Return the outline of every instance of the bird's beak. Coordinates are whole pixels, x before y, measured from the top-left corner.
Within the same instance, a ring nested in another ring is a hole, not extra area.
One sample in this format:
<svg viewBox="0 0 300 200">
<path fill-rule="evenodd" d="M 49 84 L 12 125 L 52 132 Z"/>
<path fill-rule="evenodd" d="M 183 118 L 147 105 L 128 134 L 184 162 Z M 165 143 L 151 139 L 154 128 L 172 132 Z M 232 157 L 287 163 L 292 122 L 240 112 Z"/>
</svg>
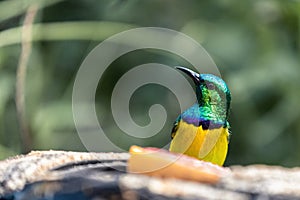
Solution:
<svg viewBox="0 0 300 200">
<path fill-rule="evenodd" d="M 200 82 L 200 75 L 197 73 L 187 68 L 186 68 L 179 66 L 175 66 L 175 68 L 182 71 L 191 77 L 197 86 Z"/>
</svg>

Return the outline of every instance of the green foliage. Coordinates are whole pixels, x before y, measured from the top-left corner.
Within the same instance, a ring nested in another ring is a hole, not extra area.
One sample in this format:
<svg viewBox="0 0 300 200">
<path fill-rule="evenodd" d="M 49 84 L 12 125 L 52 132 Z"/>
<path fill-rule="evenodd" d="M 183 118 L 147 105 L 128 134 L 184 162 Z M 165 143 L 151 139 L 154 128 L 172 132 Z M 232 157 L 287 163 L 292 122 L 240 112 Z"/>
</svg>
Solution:
<svg viewBox="0 0 300 200">
<path fill-rule="evenodd" d="M 231 0 L 203 1 L 157 0 L 147 1 L 125 0 L 85 0 L 67 1 L 55 0 L 0 1 L 0 159 L 21 152 L 21 140 L 15 104 L 15 91 L 16 73 L 21 51 L 21 28 L 28 5 L 39 3 L 39 10 L 33 26 L 33 41 L 32 51 L 27 68 L 26 89 L 25 93 L 26 117 L 33 139 L 34 149 L 48 149 L 85 150 L 76 132 L 72 116 L 72 90 L 74 78 L 81 63 L 90 50 L 103 40 L 114 34 L 134 27 L 155 26 L 169 28 L 183 32 L 201 43 L 217 64 L 232 93 L 232 105 L 230 121 L 232 134 L 227 165 L 256 163 L 279 164 L 289 166 L 299 165 L 300 161 L 300 92 L 299 88 L 300 82 L 299 54 L 300 50 L 300 2 L 295 0 L 248 0 L 239 2 Z M 104 79 L 100 81 L 97 93 L 97 112 L 105 113 L 106 118 L 99 118 L 105 129 L 111 133 L 110 137 L 117 142 L 126 139 L 113 121 L 109 102 L 113 86 L 121 75 L 134 66 L 149 62 L 156 62 L 168 64 L 185 64 L 182 59 L 161 51 L 131 52 L 127 58 L 120 58 L 109 68 Z M 172 93 L 157 86 L 151 89 L 146 87 L 140 88 L 132 98 L 132 116 L 137 123 L 144 125 L 148 123 L 148 108 L 154 103 L 161 103 L 166 106 L 169 114 L 166 126 L 159 135 L 146 141 L 134 141 L 140 144 L 151 146 L 162 146 L 169 140 L 172 124 L 179 112 L 178 103 Z"/>
</svg>

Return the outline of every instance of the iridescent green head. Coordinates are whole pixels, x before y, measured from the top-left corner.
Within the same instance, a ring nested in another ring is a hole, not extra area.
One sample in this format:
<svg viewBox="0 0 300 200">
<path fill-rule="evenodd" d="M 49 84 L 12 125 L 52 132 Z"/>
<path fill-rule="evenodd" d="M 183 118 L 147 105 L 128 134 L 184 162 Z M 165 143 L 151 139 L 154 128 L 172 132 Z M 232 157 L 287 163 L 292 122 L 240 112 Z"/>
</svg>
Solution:
<svg viewBox="0 0 300 200">
<path fill-rule="evenodd" d="M 210 74 L 199 74 L 189 69 L 182 67 L 175 67 L 188 75 L 192 78 L 196 86 L 196 93 L 199 106 L 206 108 L 206 110 L 215 116 L 212 118 L 218 118 L 218 120 L 227 120 L 229 112 L 231 97 L 230 91 L 227 86 L 225 82 L 220 78 L 214 75 Z"/>
</svg>

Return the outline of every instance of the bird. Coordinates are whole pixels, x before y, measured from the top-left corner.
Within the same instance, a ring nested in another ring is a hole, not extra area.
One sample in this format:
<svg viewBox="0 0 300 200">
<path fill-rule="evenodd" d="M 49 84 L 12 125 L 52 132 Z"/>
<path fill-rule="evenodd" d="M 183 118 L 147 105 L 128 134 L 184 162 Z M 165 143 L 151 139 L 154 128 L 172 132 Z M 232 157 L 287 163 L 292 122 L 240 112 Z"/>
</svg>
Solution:
<svg viewBox="0 0 300 200">
<path fill-rule="evenodd" d="M 182 113 L 176 120 L 172 129 L 171 136 L 172 140 L 170 146 L 169 151 L 172 152 L 185 154 L 192 157 L 218 165 L 223 166 L 227 155 L 229 140 L 231 134 L 229 130 L 230 126 L 228 121 L 231 99 L 231 93 L 226 83 L 219 77 L 212 74 L 199 74 L 187 68 L 179 66 L 174 67 L 191 77 L 196 87 L 196 95 L 197 99 L 196 103 Z"/>
</svg>

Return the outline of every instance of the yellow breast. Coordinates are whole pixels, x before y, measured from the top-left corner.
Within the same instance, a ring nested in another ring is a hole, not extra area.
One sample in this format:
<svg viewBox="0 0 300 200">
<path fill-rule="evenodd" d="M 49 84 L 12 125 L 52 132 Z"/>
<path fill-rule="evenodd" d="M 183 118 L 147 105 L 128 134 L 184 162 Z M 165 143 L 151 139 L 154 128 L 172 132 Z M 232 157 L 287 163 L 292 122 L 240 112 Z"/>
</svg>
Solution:
<svg viewBox="0 0 300 200">
<path fill-rule="evenodd" d="M 195 126 L 182 121 L 179 121 L 178 128 L 170 146 L 170 151 L 173 152 L 181 153 L 206 161 L 214 163 L 214 164 L 223 165 L 227 154 L 228 148 L 228 137 L 229 135 L 228 128 L 222 128 L 224 127 L 209 130 L 209 129 L 203 131 L 202 126 L 198 127 Z"/>
</svg>

